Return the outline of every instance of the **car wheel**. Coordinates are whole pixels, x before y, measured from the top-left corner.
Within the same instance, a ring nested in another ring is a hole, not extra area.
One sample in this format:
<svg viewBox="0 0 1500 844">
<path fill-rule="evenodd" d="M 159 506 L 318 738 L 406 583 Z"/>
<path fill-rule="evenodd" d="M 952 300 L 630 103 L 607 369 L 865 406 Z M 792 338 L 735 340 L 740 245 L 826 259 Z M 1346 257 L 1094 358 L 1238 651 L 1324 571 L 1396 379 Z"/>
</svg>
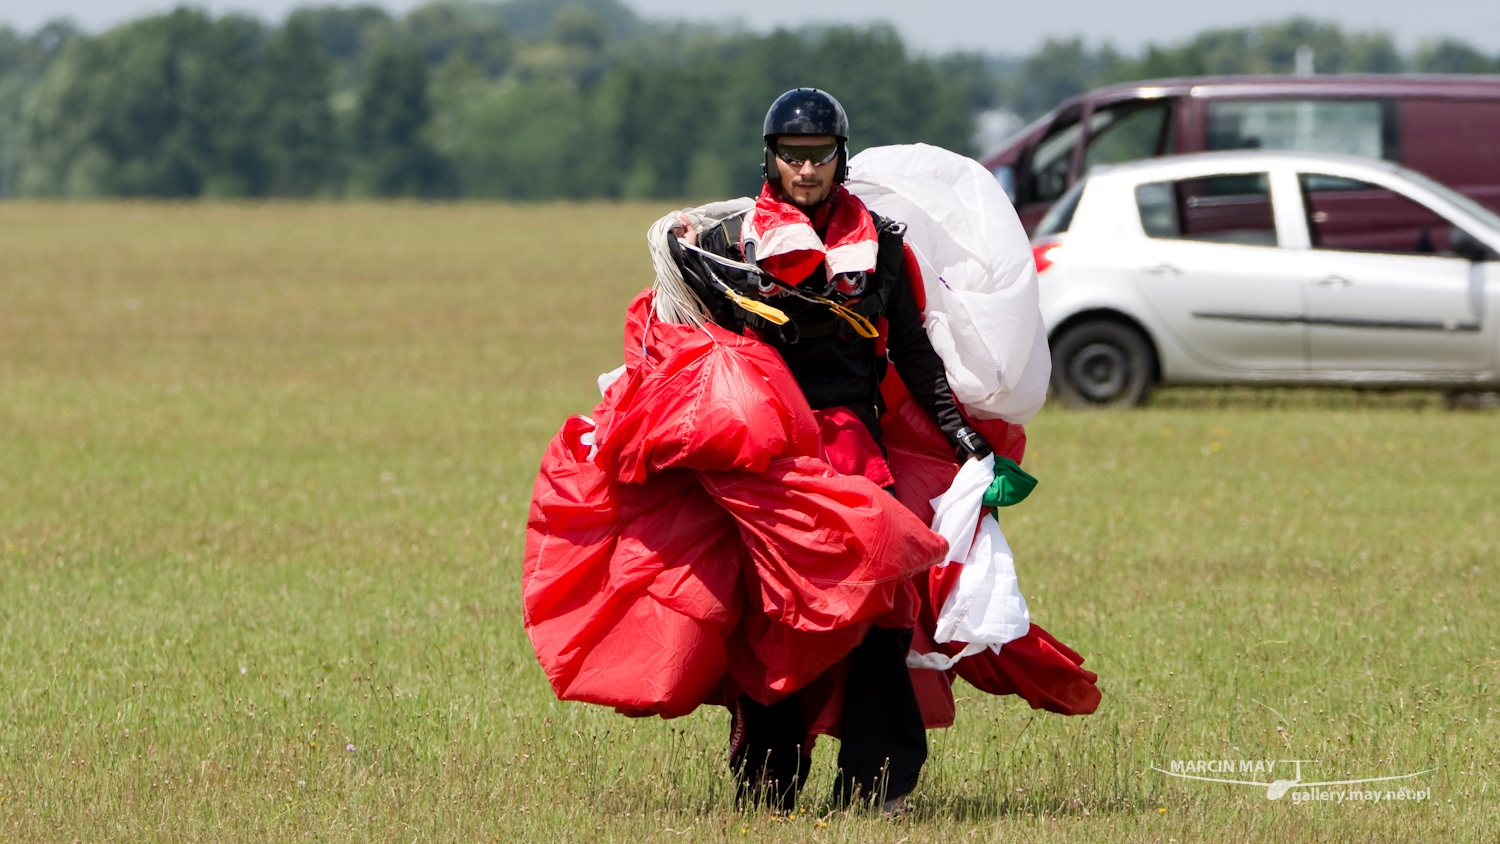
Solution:
<svg viewBox="0 0 1500 844">
<path fill-rule="evenodd" d="M 1156 360 L 1151 345 L 1138 330 L 1118 322 L 1098 321 L 1073 326 L 1060 334 L 1052 347 L 1052 387 L 1055 395 L 1071 408 L 1088 409 L 1136 406 L 1142 402 L 1154 385 L 1156 374 Z"/>
</svg>

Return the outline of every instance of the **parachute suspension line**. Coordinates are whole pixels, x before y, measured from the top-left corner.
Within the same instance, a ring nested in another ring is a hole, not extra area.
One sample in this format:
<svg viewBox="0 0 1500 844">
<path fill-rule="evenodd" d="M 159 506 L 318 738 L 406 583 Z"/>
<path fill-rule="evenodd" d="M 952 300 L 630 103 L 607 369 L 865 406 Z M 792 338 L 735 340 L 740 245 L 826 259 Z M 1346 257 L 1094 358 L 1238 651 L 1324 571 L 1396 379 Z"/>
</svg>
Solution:
<svg viewBox="0 0 1500 844">
<path fill-rule="evenodd" d="M 784 325 L 789 321 L 789 317 L 781 310 L 770 305 L 742 295 L 737 292 L 705 266 L 712 280 L 727 297 L 743 310 L 756 315 L 776 325 Z M 702 252 L 684 242 L 683 246 Z M 736 263 L 726 259 L 727 263 Z"/>
<path fill-rule="evenodd" d="M 674 212 L 658 220 L 648 231 L 648 243 L 656 273 L 654 310 L 658 318 L 668 322 L 701 325 L 712 320 L 708 310 L 693 290 L 689 287 L 666 244 L 666 239 L 674 227 L 681 225 L 678 213 Z M 740 308 L 778 325 L 785 324 L 789 318 L 779 309 L 740 294 L 710 271 L 711 279 L 726 296 Z M 680 240 L 680 247 L 709 257 L 722 264 L 758 272 L 756 267 L 727 259 Z"/>
<path fill-rule="evenodd" d="M 747 272 L 760 273 L 760 268 L 753 264 L 737 261 L 703 249 L 695 245 L 684 242 L 680 244 L 685 249 L 695 252 L 708 258 L 721 265 L 742 270 Z"/>
<path fill-rule="evenodd" d="M 916 280 L 925 285 L 925 273 L 928 268 L 932 269 L 932 274 L 943 287 L 950 289 L 948 283 L 936 270 L 936 266 L 921 250 L 917 245 L 907 241 L 905 245 L 910 248 L 917 258 L 919 268 L 924 270 L 924 278 Z"/>
<path fill-rule="evenodd" d="M 772 283 L 786 293 L 810 302 L 821 304 L 829 308 L 833 314 L 843 319 L 862 337 L 866 339 L 876 339 L 880 333 L 868 319 L 838 303 L 821 296 L 807 293 L 773 278 Z"/>
<path fill-rule="evenodd" d="M 708 309 L 687 283 L 680 269 L 672 258 L 666 240 L 673 228 L 681 225 L 680 211 L 665 215 L 648 229 L 648 243 L 656 275 L 654 309 L 656 317 L 668 322 L 701 326 L 711 319 Z M 781 291 L 802 299 L 824 305 L 836 316 L 846 321 L 858 335 L 867 339 L 878 338 L 878 331 L 868 319 L 840 304 L 824 297 L 810 294 L 774 279 L 770 279 Z M 783 311 L 769 304 L 740 294 L 709 270 L 710 280 L 738 307 L 777 325 L 785 324 L 790 320 Z M 758 274 L 762 271 L 757 265 L 733 260 L 679 240 L 680 248 L 697 253 L 720 265 Z M 724 221 L 719 220 L 699 229 L 706 230 L 714 225 L 722 225 Z"/>
<path fill-rule="evenodd" d="M 681 225 L 678 212 L 673 212 L 656 221 L 648 230 L 647 236 L 649 249 L 655 273 L 653 310 L 656 317 L 665 322 L 702 326 L 711 319 L 708 309 L 688 285 L 676 263 L 672 258 L 666 240 L 672 228 Z"/>
<path fill-rule="evenodd" d="M 878 337 L 878 331 L 868 319 L 838 303 L 821 296 L 809 294 L 770 277 L 773 284 L 787 294 L 828 307 L 835 315 L 845 320 L 862 338 L 871 339 Z M 762 316 L 779 325 L 789 321 L 784 313 L 769 305 L 741 296 L 732 290 L 715 276 L 714 280 L 735 303 L 744 309 Z M 685 249 L 696 252 L 722 265 L 756 273 L 762 272 L 758 266 L 732 260 L 684 242 L 680 245 Z M 760 307 L 775 312 L 775 317 L 763 313 Z"/>
</svg>

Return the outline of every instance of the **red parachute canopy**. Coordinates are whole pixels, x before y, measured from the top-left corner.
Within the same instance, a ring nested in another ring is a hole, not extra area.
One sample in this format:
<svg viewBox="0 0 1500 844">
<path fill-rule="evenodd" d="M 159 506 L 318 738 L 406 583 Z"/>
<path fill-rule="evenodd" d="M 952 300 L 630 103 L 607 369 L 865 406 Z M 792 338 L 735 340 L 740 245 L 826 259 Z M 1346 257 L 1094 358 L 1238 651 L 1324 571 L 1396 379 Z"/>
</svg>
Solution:
<svg viewBox="0 0 1500 844">
<path fill-rule="evenodd" d="M 716 327 L 652 322 L 649 290 L 631 303 L 626 326 L 626 370 L 588 419 L 571 418 L 549 445 L 534 488 L 523 577 L 524 625 L 558 698 L 604 704 L 634 715 L 682 716 L 705 702 L 725 702 L 742 692 L 766 704 L 807 686 L 842 660 L 876 621 L 910 625 L 915 581 L 929 638 L 933 609 L 946 594 L 945 541 L 927 528 L 928 499 L 945 490 L 957 468 L 941 434 L 893 380 L 885 438 L 902 508 L 874 481 L 860 474 L 841 474 L 830 466 L 826 448 L 851 432 L 813 412 L 774 348 Z M 996 654 L 986 652 L 958 661 L 958 673 L 989 692 L 1020 694 L 1035 706 L 1072 714 L 1093 711 L 1099 694 L 1080 657 L 1034 626 L 1031 633 Z M 940 671 L 913 672 L 933 726 L 952 721 L 952 699 Z M 1018 460 L 1025 445 L 1020 426 L 979 422 L 999 451 Z M 837 732 L 823 718 L 817 731 Z"/>
</svg>

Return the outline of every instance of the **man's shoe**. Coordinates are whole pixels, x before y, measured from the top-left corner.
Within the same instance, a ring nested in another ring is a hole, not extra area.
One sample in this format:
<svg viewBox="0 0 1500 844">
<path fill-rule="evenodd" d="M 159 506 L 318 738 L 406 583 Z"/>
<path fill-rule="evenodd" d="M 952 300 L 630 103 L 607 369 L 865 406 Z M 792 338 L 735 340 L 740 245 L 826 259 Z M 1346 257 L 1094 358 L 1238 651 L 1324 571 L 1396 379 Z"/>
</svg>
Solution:
<svg viewBox="0 0 1500 844">
<path fill-rule="evenodd" d="M 880 809 L 880 816 L 885 818 L 898 819 L 906 817 L 912 813 L 913 809 L 906 795 L 902 795 L 883 802 Z"/>
</svg>

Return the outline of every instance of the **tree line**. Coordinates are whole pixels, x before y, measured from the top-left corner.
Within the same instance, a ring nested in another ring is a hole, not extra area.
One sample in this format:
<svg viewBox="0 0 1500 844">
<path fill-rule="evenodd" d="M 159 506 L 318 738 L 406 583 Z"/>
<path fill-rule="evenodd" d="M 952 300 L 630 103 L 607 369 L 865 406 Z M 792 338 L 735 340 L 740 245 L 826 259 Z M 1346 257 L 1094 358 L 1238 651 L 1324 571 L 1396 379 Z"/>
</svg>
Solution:
<svg viewBox="0 0 1500 844">
<path fill-rule="evenodd" d="M 1136 56 L 1124 56 L 1107 44 L 1090 48 L 1079 39 L 1046 41 L 1037 51 L 1013 63 L 1007 78 L 1000 83 L 1002 100 L 1025 118 L 1043 114 L 1064 98 L 1106 84 L 1133 80 L 1212 75 L 1249 74 L 1289 74 L 1297 70 L 1298 49 L 1305 49 L 1316 73 L 1403 73 L 1500 74 L 1500 55 L 1488 56 L 1465 42 L 1453 38 L 1424 42 L 1410 55 L 1401 55 L 1389 34 L 1378 32 L 1347 32 L 1336 25 L 1297 18 L 1283 22 L 1252 27 L 1209 30 L 1180 45 L 1149 46 Z"/>
<path fill-rule="evenodd" d="M 1500 72 L 1500 61 L 1455 40 L 1431 43 L 1404 57 L 1384 33 L 1355 33 L 1301 19 L 1267 26 L 1209 31 L 1181 45 L 1148 48 L 1134 57 L 1077 40 L 1051 40 L 1024 58 L 955 53 L 932 57 L 913 54 L 887 26 L 835 27 L 761 34 L 731 29 L 645 23 L 617 0 L 438 0 L 398 18 L 372 6 L 303 8 L 275 26 L 239 14 L 216 17 L 191 8 L 149 17 L 92 36 L 57 22 L 28 35 L 0 27 L 0 196 L 575 198 L 706 197 L 755 192 L 759 183 L 760 123 L 769 101 L 791 86 L 811 85 L 835 92 L 851 114 L 855 147 L 921 141 L 975 155 L 976 114 L 1004 112 L 1029 120 L 1066 97 L 1110 81 L 1183 75 L 1292 72 L 1300 47 L 1321 72 Z"/>
</svg>

